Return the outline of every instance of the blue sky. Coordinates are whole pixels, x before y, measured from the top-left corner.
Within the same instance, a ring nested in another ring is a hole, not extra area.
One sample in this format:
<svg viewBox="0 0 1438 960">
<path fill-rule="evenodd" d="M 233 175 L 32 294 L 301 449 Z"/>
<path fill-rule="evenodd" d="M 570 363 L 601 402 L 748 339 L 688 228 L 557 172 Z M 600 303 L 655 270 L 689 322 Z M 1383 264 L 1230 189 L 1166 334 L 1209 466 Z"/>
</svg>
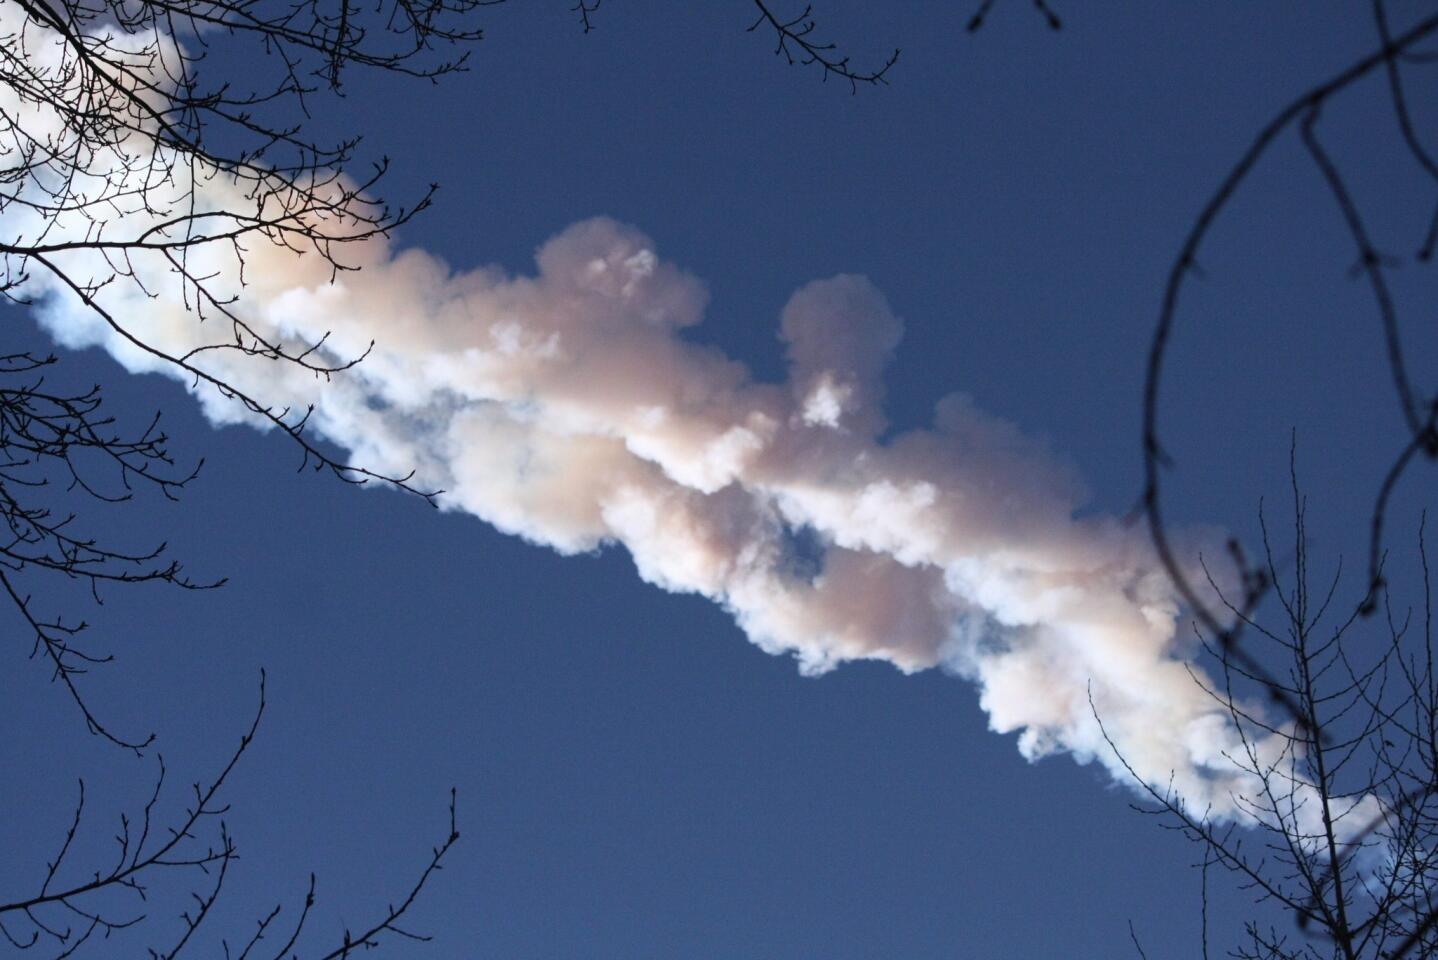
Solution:
<svg viewBox="0 0 1438 960">
<path fill-rule="evenodd" d="M 1198 852 L 1137 814 L 1101 769 L 1058 756 L 1030 764 L 987 721 L 969 684 L 938 669 L 908 677 L 882 663 L 849 664 L 816 679 L 755 648 L 713 604 L 643 585 L 622 549 L 566 559 L 395 492 L 353 490 L 295 471 L 296 453 L 272 435 L 208 426 L 175 384 L 129 376 L 92 350 L 66 359 L 77 380 L 104 379 L 123 411 L 163 408 L 178 450 L 207 459 L 203 478 L 178 506 L 141 500 L 103 516 L 117 535 L 166 540 L 196 574 L 230 577 L 222 592 L 118 592 L 90 619 L 119 660 L 90 678 L 94 699 L 121 728 L 154 730 L 178 785 L 206 774 L 248 721 L 260 667 L 268 670 L 270 710 L 230 794 L 243 859 L 223 916 L 237 930 L 274 899 L 298 900 L 309 870 L 320 874 L 315 938 L 362 921 L 398 893 L 443 831 L 448 787 L 458 787 L 462 841 L 410 924 L 436 942 L 395 952 L 436 957 L 1108 957 L 1125 953 L 1131 919 L 1152 956 L 1197 954 Z M 1026 4 L 999 4 L 982 33 L 966 35 L 967 9 L 824 2 L 819 24 L 859 60 L 904 48 L 890 86 L 853 95 L 775 57 L 739 2 L 692 6 L 612 0 L 584 36 L 564 3 L 494 8 L 471 71 L 435 89 L 356 75 L 317 122 L 365 133 L 367 148 L 394 158 L 398 195 L 439 180 L 439 203 L 398 237 L 463 269 L 490 264 L 530 274 L 536 248 L 577 220 L 608 215 L 653 237 L 660 257 L 702 277 L 711 298 L 704 322 L 681 335 L 739 358 L 763 381 L 784 377 L 779 311 L 800 285 L 841 272 L 867 275 L 906 327 L 885 383 L 894 430 L 925 426 L 939 397 L 960 390 L 1071 461 L 1091 493 L 1083 511 L 1123 515 L 1139 495 L 1138 391 L 1165 270 L 1198 207 L 1261 123 L 1302 89 L 1366 52 L 1374 40 L 1365 13 L 1333 3 L 1295 11 L 1235 4 L 1120 12 L 1060 7 L 1066 29 L 1052 34 Z M 1290 428 L 1297 431 L 1321 548 L 1360 556 L 1366 505 L 1400 433 L 1365 290 L 1344 278 L 1353 253 L 1316 174 L 1292 141 L 1277 147 L 1216 231 L 1185 310 L 1169 390 L 1175 519 L 1252 534 L 1256 498 L 1284 493 Z M 100 811 L 142 802 L 152 768 L 84 736 L 69 706 L 17 643 L 9 652 L 0 749 L 11 856 L 0 867 L 0 890 L 23 883 L 63 833 L 74 777 L 84 774 Z M 1387 104 L 1370 83 L 1331 108 L 1323 130 L 1396 253 L 1416 247 L 1429 211 L 1420 175 L 1394 147 Z M 1431 296 L 1431 278 L 1415 266 L 1399 272 L 1401 296 Z M 1413 325 L 1415 366 L 1431 370 L 1436 342 Z M 1423 498 L 1408 488 L 1399 506 L 1411 517 Z"/>
</svg>

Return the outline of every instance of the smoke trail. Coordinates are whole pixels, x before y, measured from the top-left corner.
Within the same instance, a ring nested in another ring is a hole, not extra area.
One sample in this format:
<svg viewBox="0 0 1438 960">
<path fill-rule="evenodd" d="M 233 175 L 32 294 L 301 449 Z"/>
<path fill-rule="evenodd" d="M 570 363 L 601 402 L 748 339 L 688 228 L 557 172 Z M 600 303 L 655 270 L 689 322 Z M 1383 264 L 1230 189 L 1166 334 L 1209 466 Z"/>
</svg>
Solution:
<svg viewBox="0 0 1438 960">
<path fill-rule="evenodd" d="M 740 363 L 680 336 L 702 319 L 707 293 L 698 279 L 659 258 L 647 236 L 609 219 L 571 225 L 538 250 L 534 274 L 512 277 L 495 268 L 456 273 L 424 250 L 394 250 L 381 238 L 345 249 L 345 260 L 361 269 L 335 279 L 323 259 L 253 239 L 241 287 L 233 250 L 217 243 L 190 250 L 190 263 L 253 329 L 277 341 L 305 343 L 329 334 L 325 349 L 344 359 L 377 345 L 362 365 L 326 384 L 300 368 L 215 349 L 196 354 L 196 365 L 272 404 L 314 410 L 309 426 L 373 470 L 416 474 L 417 484 L 446 490 L 441 506 L 470 513 L 507 532 L 569 555 L 622 545 L 644 580 L 668 591 L 700 594 L 727 609 L 751 642 L 815 675 L 855 659 L 884 660 L 907 672 L 943 666 L 973 681 L 994 731 L 1016 733 L 1028 758 L 1059 751 L 1102 762 L 1124 779 L 1094 719 L 1090 698 L 1133 771 L 1150 783 L 1171 783 L 1192 805 L 1224 815 L 1245 778 L 1223 754 L 1239 745 L 1228 715 L 1194 683 L 1175 638 L 1177 602 L 1141 536 L 1110 518 L 1074 518 L 1083 494 L 1073 471 L 1041 445 L 957 395 L 939 401 L 931 428 L 885 435 L 882 373 L 903 329 L 882 296 L 862 276 L 837 276 L 799 288 L 778 318 L 789 372 L 784 383 L 758 383 Z M 137 254 L 128 262 L 137 282 L 111 282 L 95 298 L 139 338 L 176 355 L 228 341 L 228 324 L 197 320 L 181 280 L 162 257 Z M 184 375 L 128 342 L 44 271 L 34 270 L 26 289 L 46 330 L 67 347 L 101 346 L 129 370 Z M 225 177 L 162 162 L 169 179 L 152 187 L 151 206 L 179 208 L 193 190 L 201 212 L 254 207 Z M 84 237 L 87 220 L 47 217 L 11 206 L 3 217 L 3 239 Z M 71 277 L 102 279 L 114 266 L 93 250 L 76 249 L 53 257 Z M 212 389 L 188 384 L 215 423 L 262 421 Z M 97 188 L 151 145 L 138 138 L 89 163 Z M 60 122 L 6 88 L 4 112 L 37 124 Z M 135 236 L 161 217 L 129 208 L 116 228 Z"/>
</svg>

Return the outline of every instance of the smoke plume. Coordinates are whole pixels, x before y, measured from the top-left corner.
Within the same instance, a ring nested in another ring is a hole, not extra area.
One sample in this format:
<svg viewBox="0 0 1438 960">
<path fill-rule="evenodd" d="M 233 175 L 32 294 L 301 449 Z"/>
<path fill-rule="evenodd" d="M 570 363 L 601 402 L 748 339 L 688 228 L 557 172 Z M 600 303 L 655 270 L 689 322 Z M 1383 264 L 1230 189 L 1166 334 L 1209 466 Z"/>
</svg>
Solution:
<svg viewBox="0 0 1438 960">
<path fill-rule="evenodd" d="M 1142 534 L 1106 517 L 1075 517 L 1084 495 L 1073 470 L 1039 443 L 957 394 L 938 401 L 931 427 L 890 434 L 883 415 L 883 372 L 903 330 L 882 294 L 861 276 L 839 275 L 798 288 L 777 319 L 789 372 L 783 383 L 760 382 L 739 362 L 684 336 L 703 319 L 707 295 L 702 281 L 663 259 L 643 232 L 609 219 L 590 219 L 565 228 L 536 251 L 534 271 L 516 277 L 491 267 L 457 273 L 423 249 L 398 250 L 381 237 L 343 248 L 340 258 L 359 269 L 334 276 L 324 259 L 251 237 L 246 243 L 243 287 L 233 249 L 217 242 L 190 250 L 188 263 L 253 330 L 278 343 L 315 343 L 336 358 L 369 357 L 328 383 L 295 366 L 217 348 L 193 354 L 195 365 L 275 406 L 315 410 L 307 426 L 372 470 L 415 475 L 416 486 L 445 490 L 438 503 L 565 555 L 621 546 L 643 580 L 667 591 L 700 594 L 727 610 L 749 641 L 815 675 L 853 660 L 883 660 L 908 673 L 941 666 L 973 682 L 994 731 L 1015 734 L 1027 758 L 1061 751 L 1102 763 L 1127 780 L 1093 714 L 1140 779 L 1173 786 L 1194 806 L 1228 813 L 1243 776 L 1223 754 L 1239 745 L 1228 714 L 1195 683 L 1174 632 L 1179 607 Z M 140 340 L 178 356 L 232 340 L 228 321 L 196 317 L 194 296 L 162 256 L 136 252 L 126 265 L 135 274 L 101 287 L 94 299 Z M 129 342 L 47 271 L 32 268 L 26 290 L 44 327 L 64 346 L 100 346 L 127 368 L 185 379 L 211 421 L 264 423 L 258 417 Z M 152 187 L 151 210 L 118 208 L 112 233 L 140 234 L 193 191 L 201 212 L 254 206 L 224 175 L 164 163 L 168 179 Z M 81 238 L 92 225 L 81 217 L 52 217 L 11 204 L 0 223 L 5 240 Z M 102 280 L 115 268 L 94 250 L 75 249 L 51 257 L 71 278 Z M 140 169 L 125 152 L 151 149 L 137 137 L 89 163 L 97 187 L 118 169 Z M 5 114 L 47 124 L 46 106 L 22 101 L 6 89 Z"/>
</svg>

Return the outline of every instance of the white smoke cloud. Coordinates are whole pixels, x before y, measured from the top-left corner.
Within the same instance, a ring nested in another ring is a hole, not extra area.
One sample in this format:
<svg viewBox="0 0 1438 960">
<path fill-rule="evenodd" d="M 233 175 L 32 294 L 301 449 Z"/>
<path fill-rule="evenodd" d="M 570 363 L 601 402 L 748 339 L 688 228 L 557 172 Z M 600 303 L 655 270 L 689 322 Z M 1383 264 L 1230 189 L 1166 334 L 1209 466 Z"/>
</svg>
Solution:
<svg viewBox="0 0 1438 960">
<path fill-rule="evenodd" d="M 252 239 L 242 288 L 231 250 L 218 245 L 192 250 L 190 262 L 253 329 L 278 341 L 315 341 L 343 359 L 377 346 L 361 365 L 327 383 L 294 366 L 216 349 L 196 355 L 195 364 L 275 406 L 315 409 L 309 427 L 374 471 L 416 474 L 417 485 L 446 490 L 439 503 L 566 554 L 622 545 L 643 579 L 668 591 L 700 594 L 727 609 L 750 641 L 816 675 L 851 660 L 883 660 L 908 673 L 943 666 L 975 682 L 994 731 L 1016 734 L 1028 758 L 1063 750 L 1127 778 L 1104 741 L 1089 698 L 1135 774 L 1151 784 L 1172 784 L 1194 807 L 1225 815 L 1247 781 L 1224 754 L 1238 749 L 1237 733 L 1224 710 L 1195 684 L 1175 637 L 1178 603 L 1141 534 L 1107 517 L 1074 517 L 1084 494 L 1072 468 L 1039 443 L 957 395 L 939 401 L 931 428 L 885 437 L 882 374 L 903 329 L 881 294 L 864 277 L 845 275 L 807 284 L 792 296 L 778 323 L 790 365 L 785 383 L 758 383 L 741 363 L 677 335 L 702 321 L 707 295 L 701 281 L 659 257 L 651 240 L 631 227 L 601 217 L 569 226 L 539 249 L 533 274 L 513 277 L 493 267 L 458 273 L 424 250 L 395 250 L 382 238 L 344 248 L 344 259 L 362 269 L 334 277 L 323 259 Z M 112 282 L 95 297 L 138 338 L 176 355 L 230 339 L 230 326 L 214 316 L 200 323 L 173 268 L 157 256 L 131 258 L 138 283 Z M 216 423 L 263 421 L 127 341 L 43 270 L 32 269 L 28 288 L 41 323 L 62 345 L 102 347 L 128 369 L 180 376 Z M 4 239 L 82 237 L 88 224 L 77 217 L 45 218 L 11 204 L 0 224 Z M 193 190 L 202 210 L 243 209 L 247 201 L 222 175 L 193 180 L 182 166 L 166 186 L 176 203 Z M 105 278 L 112 267 L 91 250 L 54 255 L 71 277 Z M 44 105 L 20 101 L 5 87 L 5 114 L 49 123 Z M 135 236 L 158 218 L 129 208 L 110 229 Z M 91 164 L 96 190 L 126 158 L 97 156 Z M 139 139 L 118 151 L 148 149 Z"/>
</svg>

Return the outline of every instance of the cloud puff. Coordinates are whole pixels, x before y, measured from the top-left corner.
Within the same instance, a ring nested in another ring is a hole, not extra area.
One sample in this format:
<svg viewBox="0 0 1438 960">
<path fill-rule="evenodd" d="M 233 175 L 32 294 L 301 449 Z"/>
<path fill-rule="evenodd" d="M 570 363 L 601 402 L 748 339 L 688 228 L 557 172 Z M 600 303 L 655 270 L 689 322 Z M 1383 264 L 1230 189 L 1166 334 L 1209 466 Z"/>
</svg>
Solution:
<svg viewBox="0 0 1438 960">
<path fill-rule="evenodd" d="M 817 674 L 854 659 L 884 660 L 907 672 L 942 666 L 973 680 L 995 731 L 1016 733 L 1026 756 L 1065 751 L 1106 764 L 1123 777 L 1094 720 L 1090 696 L 1136 774 L 1151 783 L 1172 784 L 1197 806 L 1228 812 L 1238 776 L 1223 755 L 1237 743 L 1229 718 L 1194 684 L 1173 638 L 1178 603 L 1140 536 L 1109 518 L 1074 518 L 1084 493 L 1071 468 L 1040 444 L 958 395 L 939 402 L 931 428 L 884 436 L 882 376 L 903 329 L 882 295 L 863 277 L 845 275 L 808 284 L 793 294 L 778 322 L 790 366 L 785 383 L 758 383 L 742 364 L 677 334 L 701 322 L 707 297 L 699 279 L 660 258 L 652 241 L 632 227 L 599 217 L 570 226 L 538 249 L 532 274 L 512 277 L 493 267 L 457 273 L 423 250 L 396 251 L 382 237 L 344 250 L 363 269 L 334 278 L 321 259 L 252 239 L 242 288 L 231 249 L 192 250 L 191 269 L 238 298 L 232 308 L 253 329 L 279 342 L 317 342 L 343 359 L 375 347 L 363 364 L 325 384 L 297 367 L 215 349 L 196 356 L 203 369 L 277 406 L 315 409 L 309 427 L 373 470 L 416 474 L 416 484 L 446 490 L 440 505 L 478 516 L 501 530 L 569 554 L 616 545 L 628 551 L 641 578 L 666 590 L 699 594 L 724 607 L 752 642 Z M 227 340 L 229 327 L 198 321 L 172 268 L 159 257 L 132 260 L 138 284 L 110 283 L 96 297 L 138 337 L 175 355 Z M 127 342 L 43 271 L 35 270 L 28 285 L 42 323 L 62 344 L 102 346 L 129 369 L 179 373 Z M 193 190 L 205 210 L 246 202 L 221 174 L 196 179 L 181 165 L 168 186 L 177 201 Z M 0 226 L 6 241 L 48 230 L 51 238 L 84 236 L 84 220 L 38 220 L 12 204 Z M 214 390 L 188 382 L 212 420 L 262 423 Z M 109 266 L 79 249 L 55 257 L 72 276 L 105 276 Z M 150 225 L 144 210 L 131 210 L 115 228 L 135 235 Z M 43 104 L 0 104 L 11 117 L 45 113 Z M 94 158 L 97 179 L 128 158 Z"/>
</svg>

